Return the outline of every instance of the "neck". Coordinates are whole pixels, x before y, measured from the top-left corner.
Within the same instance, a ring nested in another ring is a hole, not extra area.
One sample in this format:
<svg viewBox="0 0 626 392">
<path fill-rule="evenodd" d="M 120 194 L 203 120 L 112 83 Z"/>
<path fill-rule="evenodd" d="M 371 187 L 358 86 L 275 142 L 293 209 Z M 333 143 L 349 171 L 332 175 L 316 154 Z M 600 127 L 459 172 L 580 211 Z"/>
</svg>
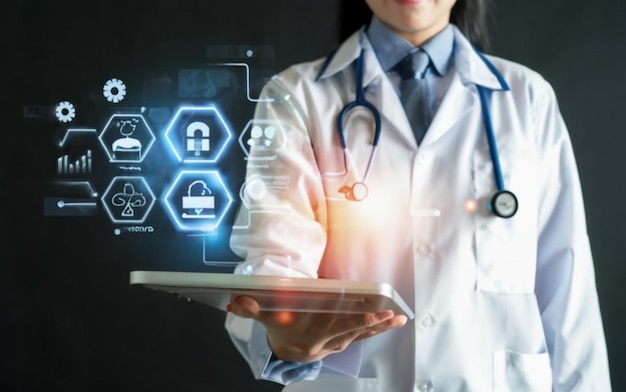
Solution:
<svg viewBox="0 0 626 392">
<path fill-rule="evenodd" d="M 447 27 L 449 23 L 447 22 L 445 23 L 433 25 L 423 29 L 418 29 L 406 30 L 387 25 L 392 31 L 409 42 L 416 47 L 420 46 L 431 39 L 442 31 Z"/>
</svg>

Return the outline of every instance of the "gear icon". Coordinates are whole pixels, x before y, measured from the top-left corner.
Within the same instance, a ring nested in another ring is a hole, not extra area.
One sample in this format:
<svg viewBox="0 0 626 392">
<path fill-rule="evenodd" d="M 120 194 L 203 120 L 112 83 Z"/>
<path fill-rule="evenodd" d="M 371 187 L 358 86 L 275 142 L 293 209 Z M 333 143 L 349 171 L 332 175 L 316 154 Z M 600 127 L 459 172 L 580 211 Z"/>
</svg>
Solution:
<svg viewBox="0 0 626 392">
<path fill-rule="evenodd" d="M 73 104 L 67 101 L 62 101 L 56 105 L 55 112 L 57 118 L 60 122 L 67 123 L 73 120 L 75 116 L 75 108 Z"/>
<path fill-rule="evenodd" d="M 114 103 L 118 103 L 122 101 L 126 94 L 126 86 L 122 80 L 115 78 L 108 80 L 105 84 L 103 88 L 103 94 L 106 99 L 110 102 Z"/>
</svg>

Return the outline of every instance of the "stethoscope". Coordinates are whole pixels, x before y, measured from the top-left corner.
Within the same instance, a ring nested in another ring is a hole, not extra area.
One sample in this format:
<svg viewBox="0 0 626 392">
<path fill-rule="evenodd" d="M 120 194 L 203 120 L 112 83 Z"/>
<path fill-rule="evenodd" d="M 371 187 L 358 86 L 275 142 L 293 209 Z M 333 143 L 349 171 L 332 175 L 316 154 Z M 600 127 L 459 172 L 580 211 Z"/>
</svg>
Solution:
<svg viewBox="0 0 626 392">
<path fill-rule="evenodd" d="M 368 196 L 368 188 L 366 182 L 381 134 L 381 120 L 379 112 L 373 104 L 366 100 L 363 83 L 364 63 L 364 51 L 362 50 L 356 62 L 356 87 L 355 100 L 345 105 L 340 112 L 337 121 L 337 128 L 340 142 L 344 151 L 344 161 L 349 154 L 348 148 L 344 133 L 345 119 L 352 110 L 358 107 L 362 107 L 369 111 L 374 121 L 374 129 L 372 147 L 365 171 L 361 180 L 345 187 L 345 194 L 347 199 L 353 201 L 362 201 Z M 504 218 L 511 218 L 518 210 L 518 201 L 515 194 L 505 188 L 491 116 L 490 105 L 490 97 L 488 89 L 480 85 L 476 85 L 480 98 L 486 134 L 496 182 L 497 190 L 486 207 L 497 216 Z M 488 59 L 481 52 L 476 51 L 481 58 L 498 79 L 504 91 L 510 91 L 509 87 L 502 75 Z M 326 62 L 328 64 L 333 55 L 330 55 Z"/>
</svg>

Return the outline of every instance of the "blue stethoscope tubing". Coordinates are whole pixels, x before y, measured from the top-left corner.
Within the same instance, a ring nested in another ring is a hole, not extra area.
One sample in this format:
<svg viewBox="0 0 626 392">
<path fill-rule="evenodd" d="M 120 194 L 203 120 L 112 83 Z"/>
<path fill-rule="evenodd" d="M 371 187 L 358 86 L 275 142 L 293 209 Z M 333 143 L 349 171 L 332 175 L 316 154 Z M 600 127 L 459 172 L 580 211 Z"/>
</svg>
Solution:
<svg viewBox="0 0 626 392">
<path fill-rule="evenodd" d="M 364 55 L 362 50 L 356 62 L 356 69 L 355 100 L 345 105 L 340 112 L 337 119 L 337 126 L 339 137 L 344 153 L 344 161 L 349 154 L 348 147 L 345 137 L 344 130 L 345 120 L 350 111 L 358 107 L 363 107 L 370 112 L 374 121 L 374 129 L 371 153 L 368 159 L 367 165 L 361 181 L 360 180 L 351 185 L 346 193 L 347 198 L 353 201 L 361 201 L 367 196 L 368 190 L 366 182 L 377 146 L 379 142 L 381 133 L 381 120 L 380 113 L 373 104 L 366 99 L 363 84 L 364 62 Z"/>
<path fill-rule="evenodd" d="M 348 148 L 344 132 L 344 126 L 347 115 L 355 108 L 362 107 L 371 113 L 374 120 L 374 130 L 372 148 L 362 180 L 354 183 L 345 194 L 348 199 L 354 201 L 361 201 L 367 196 L 368 190 L 366 183 L 376 149 L 379 143 L 382 128 L 380 113 L 373 104 L 366 100 L 363 83 L 364 63 L 364 50 L 362 49 L 356 62 L 355 76 L 356 82 L 355 100 L 345 105 L 340 112 L 337 119 L 337 128 L 340 142 L 344 151 L 344 160 L 348 152 Z M 492 119 L 490 107 L 490 90 L 483 86 L 476 85 L 480 99 L 486 136 L 492 162 L 497 190 L 488 205 L 488 209 L 498 216 L 504 218 L 512 217 L 517 212 L 518 204 L 516 196 L 510 191 L 505 188 Z M 476 50 L 476 52 L 498 79 L 504 91 L 510 91 L 509 87 L 501 73 L 495 67 L 482 53 Z M 331 55 L 325 64 L 330 62 Z"/>
<path fill-rule="evenodd" d="M 480 98 L 482 112 L 484 121 L 486 138 L 488 143 L 490 155 L 494 171 L 494 174 L 497 190 L 488 205 L 488 209 L 498 216 L 504 218 L 509 218 L 515 215 L 519 205 L 517 198 L 514 193 L 506 189 L 499 157 L 499 153 L 492 121 L 490 99 L 490 90 L 480 85 L 476 85 L 477 90 Z M 491 62 L 479 51 L 475 49 L 478 55 L 489 68 L 496 77 L 504 91 L 510 91 L 510 88 L 503 76 Z"/>
</svg>

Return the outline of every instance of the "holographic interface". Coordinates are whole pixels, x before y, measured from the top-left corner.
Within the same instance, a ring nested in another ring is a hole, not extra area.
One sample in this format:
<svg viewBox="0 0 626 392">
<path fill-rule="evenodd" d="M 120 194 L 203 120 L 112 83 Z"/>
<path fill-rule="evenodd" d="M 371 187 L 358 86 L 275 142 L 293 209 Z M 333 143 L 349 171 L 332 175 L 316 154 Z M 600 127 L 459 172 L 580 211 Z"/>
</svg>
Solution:
<svg viewBox="0 0 626 392">
<path fill-rule="evenodd" d="M 97 93 L 58 97 L 52 102 L 24 105 L 23 118 L 25 122 L 36 122 L 56 137 L 49 149 L 54 152 L 45 165 L 49 168 L 43 203 L 43 214 L 58 220 L 60 226 L 69 225 L 77 218 L 91 220 L 114 238 L 150 236 L 150 241 L 168 242 L 168 246 L 181 249 L 181 261 L 195 268 L 232 269 L 239 260 L 230 252 L 228 242 L 238 208 L 275 210 L 281 206 L 264 205 L 264 191 L 270 187 L 285 186 L 285 178 L 253 178 L 243 182 L 251 145 L 262 145 L 266 154 L 256 156 L 261 161 L 271 159 L 283 147 L 274 142 L 281 125 L 252 117 L 260 88 L 274 73 L 271 69 L 254 70 L 253 62 L 255 51 L 274 52 L 266 47 L 250 47 L 243 51 L 244 58 L 208 62 L 201 66 L 184 64 L 155 76 L 102 75 L 100 84 L 84 88 Z M 232 52 L 241 52 L 241 46 L 236 46 Z M 84 95 L 90 95 L 89 103 L 85 101 Z"/>
</svg>

